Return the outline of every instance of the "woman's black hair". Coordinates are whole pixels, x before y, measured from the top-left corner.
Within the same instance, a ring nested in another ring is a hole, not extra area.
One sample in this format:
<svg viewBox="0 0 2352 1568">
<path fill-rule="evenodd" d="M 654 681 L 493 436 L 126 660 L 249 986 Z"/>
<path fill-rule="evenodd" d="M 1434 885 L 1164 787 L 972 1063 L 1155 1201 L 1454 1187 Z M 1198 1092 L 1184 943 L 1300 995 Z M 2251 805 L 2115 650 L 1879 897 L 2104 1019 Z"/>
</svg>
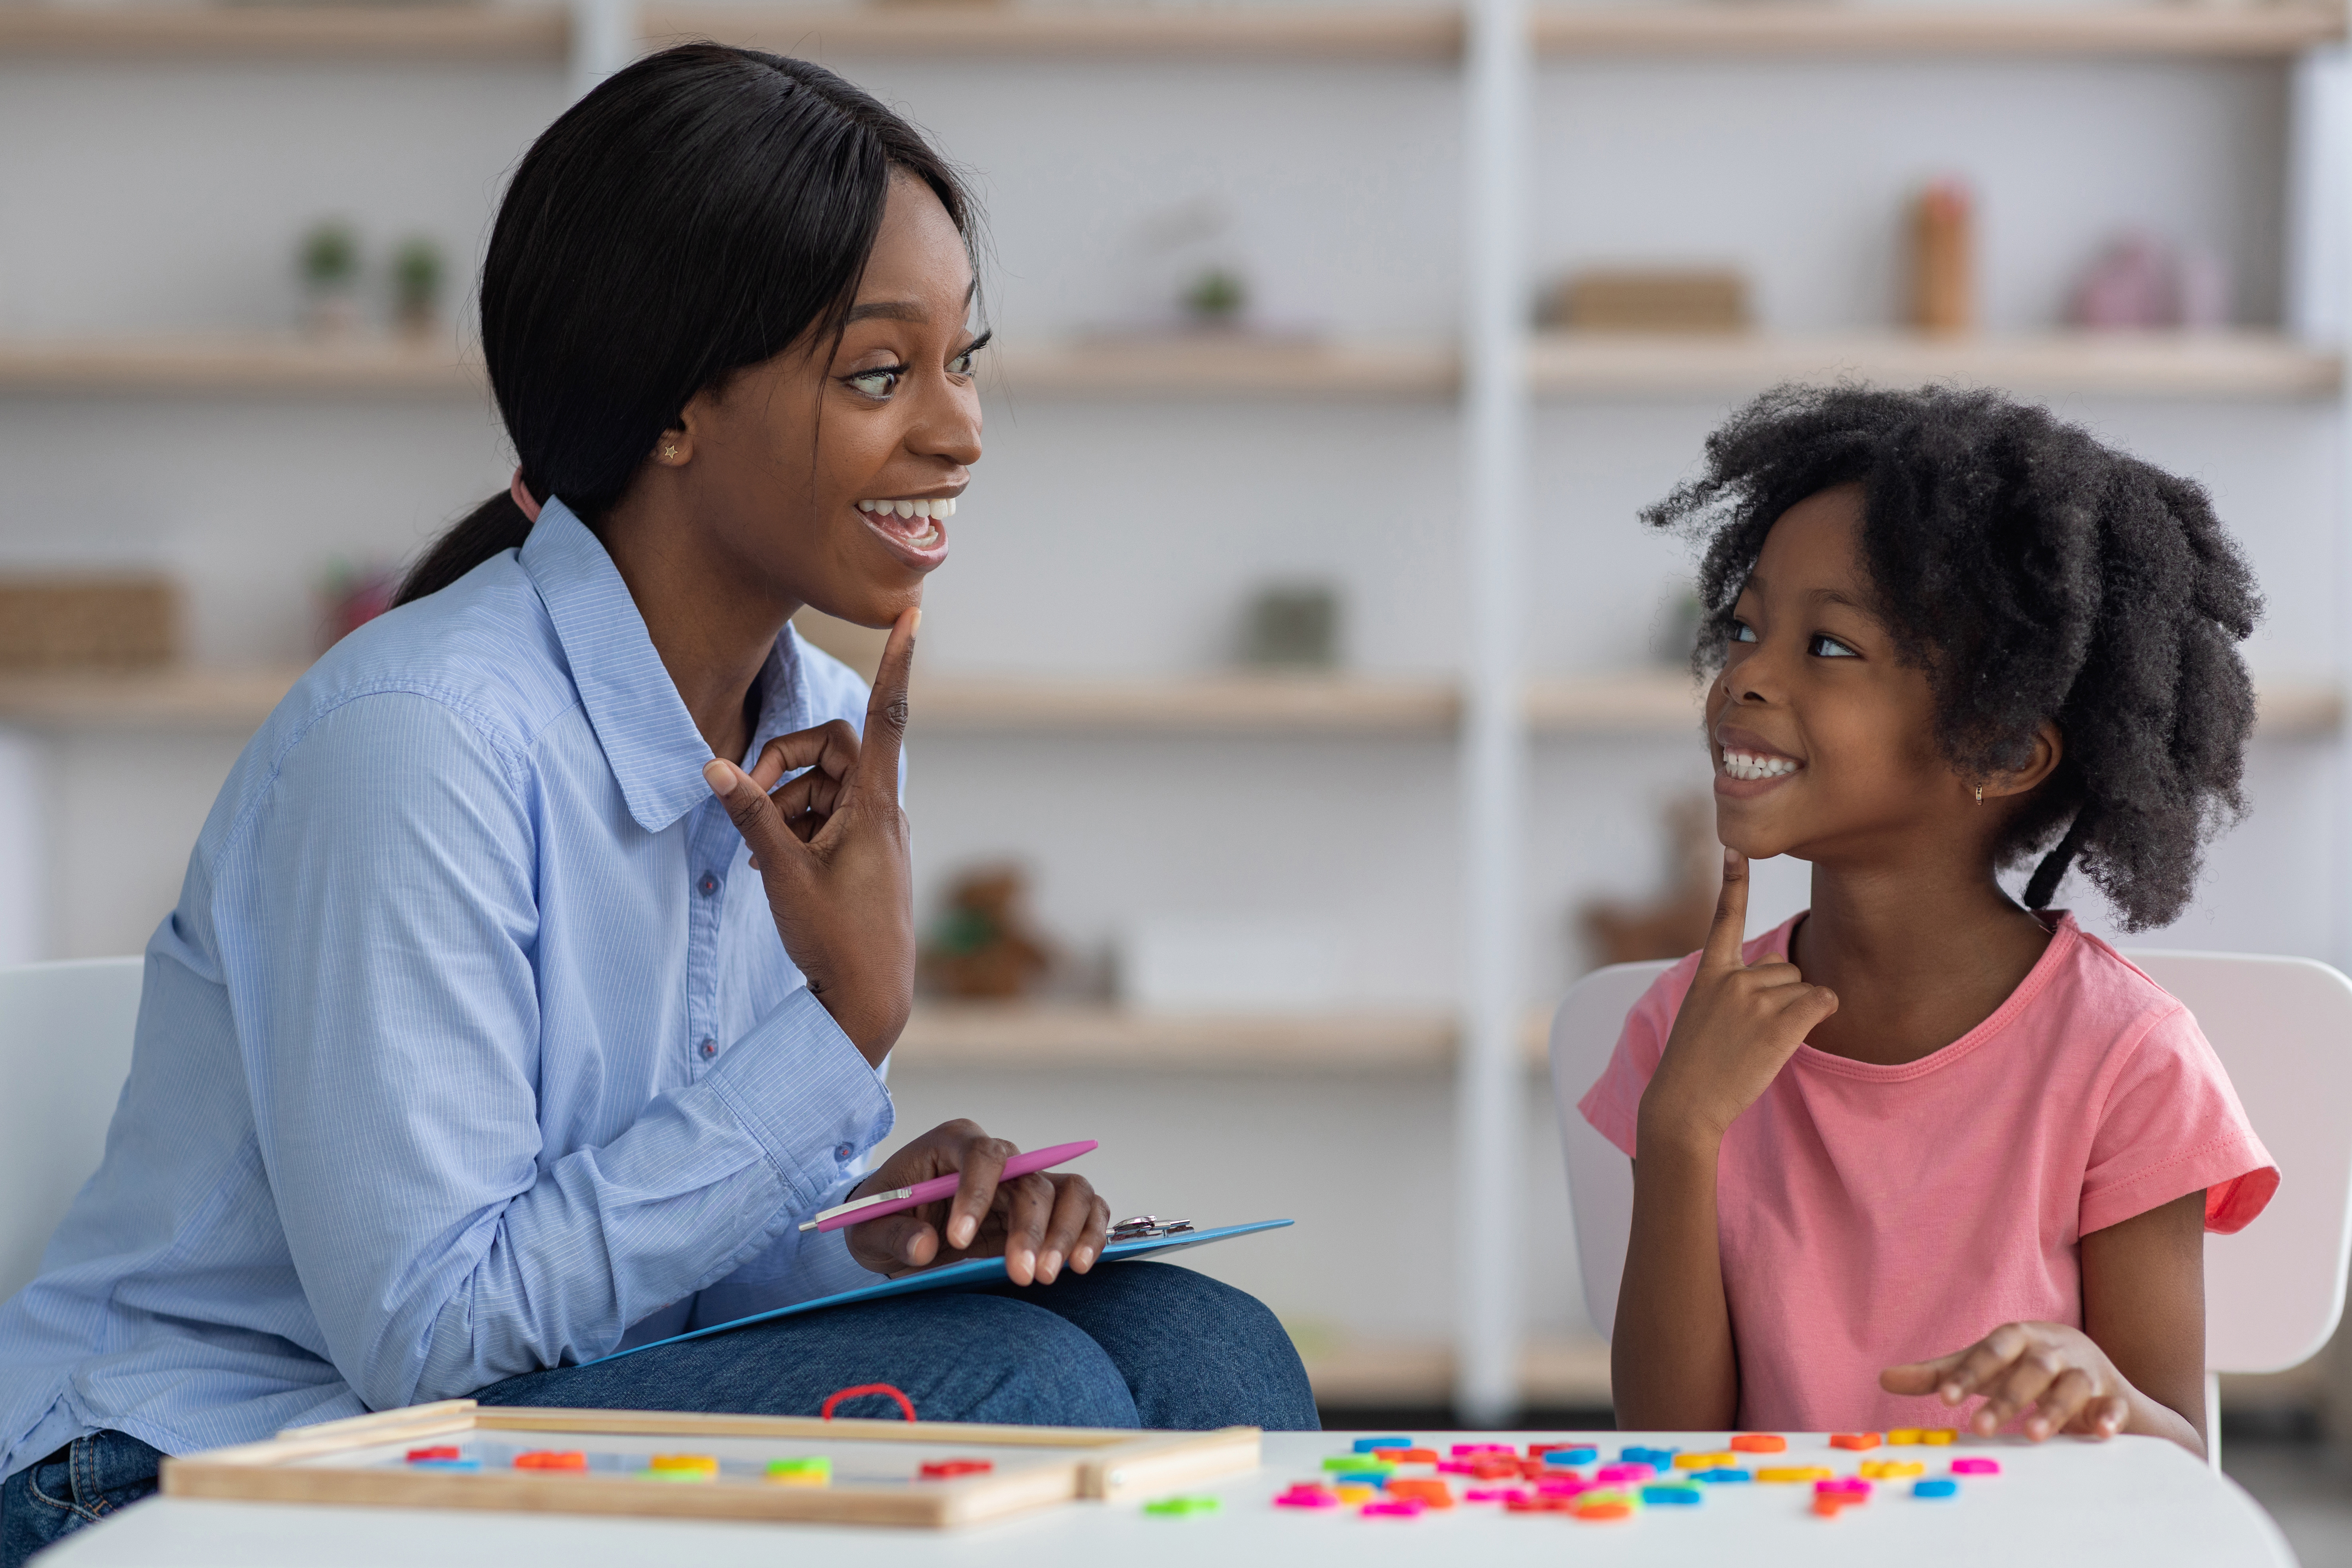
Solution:
<svg viewBox="0 0 2352 1568">
<path fill-rule="evenodd" d="M 757 51 L 703 43 L 675 47 L 635 62 L 588 92 L 538 139 L 519 164 L 494 226 L 480 287 L 482 342 L 491 388 L 532 496 L 557 496 L 592 524 L 619 498 L 655 443 L 696 394 L 784 351 L 813 328 L 838 331 L 875 241 L 895 170 L 922 180 L 970 241 L 972 210 L 960 180 L 909 123 L 822 67 Z M 532 524 L 508 493 L 481 504 L 436 541 L 404 580 L 395 605 L 435 592 L 526 538 Z"/>
<path fill-rule="evenodd" d="M 2025 764 L 2041 725 L 2054 722 L 2064 740 L 2061 765 L 2023 800 L 1997 851 L 2003 866 L 2044 850 L 2023 895 L 2028 908 L 2045 909 L 2070 865 L 2079 864 L 2129 931 L 2168 924 L 2189 900 L 2207 839 L 2242 813 L 2242 753 L 2256 714 L 2252 681 L 2234 645 L 2248 636 L 2263 607 L 2253 578 L 2200 486 L 2110 448 L 2045 410 L 1990 392 L 1933 389 L 1907 392 L 1843 386 L 1779 389 L 1753 401 L 1707 440 L 1706 470 L 1642 514 L 1645 522 L 1705 539 L 1698 584 L 1703 618 L 1692 665 L 1703 676 L 1722 666 L 1737 602 L 1773 523 L 1790 506 L 1825 489 L 1858 482 L 1864 495 L 1860 546 L 1883 620 L 1901 658 L 1929 673 L 1938 747 L 1962 777 L 1984 777 Z"/>
</svg>

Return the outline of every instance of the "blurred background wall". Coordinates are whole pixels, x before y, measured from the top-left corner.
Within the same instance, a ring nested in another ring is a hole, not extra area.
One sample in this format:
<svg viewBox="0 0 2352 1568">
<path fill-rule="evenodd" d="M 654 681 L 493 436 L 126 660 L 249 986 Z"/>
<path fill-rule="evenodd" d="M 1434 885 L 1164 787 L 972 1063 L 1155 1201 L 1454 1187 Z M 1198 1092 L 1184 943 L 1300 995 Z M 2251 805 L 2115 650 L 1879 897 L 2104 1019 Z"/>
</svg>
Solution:
<svg viewBox="0 0 2352 1568">
<path fill-rule="evenodd" d="M 929 598 L 910 780 L 932 993 L 895 1060 L 904 1129 L 965 1113 L 1024 1143 L 1100 1137 L 1090 1173 L 1125 1211 L 1220 1222 L 1289 1214 L 1300 1228 L 1195 1256 L 1284 1313 L 1333 1403 L 1426 1406 L 1451 1397 L 1467 1304 L 1503 1290 L 1524 1405 L 1605 1406 L 1605 1360 L 1581 1309 L 1544 1074 L 1511 1068 L 1519 1147 L 1459 1148 L 1454 1074 L 1465 983 L 1461 703 L 1474 613 L 1458 355 L 1472 251 L 1474 74 L 1453 11 L 1024 8 L 1005 5 L 647 10 L 639 26 L 812 53 L 908 113 L 974 176 L 989 214 L 987 453 Z M 1512 1005 L 1531 1019 L 1604 957 L 1690 946 L 1689 852 L 1706 861 L 1705 763 L 1686 677 L 1685 556 L 1634 517 L 1694 467 L 1703 437 L 1740 398 L 1787 374 L 2013 385 L 2213 489 L 2271 597 L 2250 656 L 2267 689 L 2247 820 L 2219 841 L 2199 904 L 2155 943 L 2347 958 L 2339 679 L 2344 667 L 2343 161 L 2329 154 L 2342 13 L 2285 5 L 1973 10 L 1664 4 L 1540 14 L 1507 180 L 1527 244 L 1511 268 L 1532 355 L 1516 587 L 1528 708 Z M 197 827 L 239 746 L 293 675 L 439 527 L 505 483 L 512 462 L 469 355 L 473 276 L 506 172 L 601 61 L 561 10 L 0 6 L 0 589 L 101 595 L 0 676 L 0 962 L 137 951 L 173 900 Z M 1465 1172 L 1519 1200 L 1517 1272 L 1463 1265 Z M 1920 291 L 1937 244 L 1965 264 L 1959 319 L 1927 319 Z M 1756 930 L 1803 905 L 1803 867 L 1761 867 Z M 121 595 L 159 578 L 176 598 L 169 648 L 123 651 L 159 614 Z M 1925 238 L 1923 199 L 1956 205 L 1958 237 Z"/>
</svg>

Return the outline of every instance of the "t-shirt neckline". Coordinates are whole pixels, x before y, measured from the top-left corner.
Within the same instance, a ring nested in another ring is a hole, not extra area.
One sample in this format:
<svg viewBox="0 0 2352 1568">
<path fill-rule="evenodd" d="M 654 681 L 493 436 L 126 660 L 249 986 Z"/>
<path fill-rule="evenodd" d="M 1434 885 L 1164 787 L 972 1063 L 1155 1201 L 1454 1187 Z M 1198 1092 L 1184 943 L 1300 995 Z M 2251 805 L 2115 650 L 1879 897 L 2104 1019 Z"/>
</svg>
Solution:
<svg viewBox="0 0 2352 1568">
<path fill-rule="evenodd" d="M 1999 1035 L 2032 1003 L 2083 940 L 2080 930 L 2070 910 L 2035 911 L 2051 930 L 2051 941 L 2023 980 L 1992 1013 L 1958 1038 L 1913 1062 L 1893 1065 L 1859 1062 L 1801 1043 L 1790 1061 L 1806 1068 L 1848 1078 L 1886 1083 L 1905 1082 L 1951 1066 Z M 1766 952 L 1786 962 L 1795 926 L 1811 912 L 1801 910 L 1768 935 Z"/>
</svg>

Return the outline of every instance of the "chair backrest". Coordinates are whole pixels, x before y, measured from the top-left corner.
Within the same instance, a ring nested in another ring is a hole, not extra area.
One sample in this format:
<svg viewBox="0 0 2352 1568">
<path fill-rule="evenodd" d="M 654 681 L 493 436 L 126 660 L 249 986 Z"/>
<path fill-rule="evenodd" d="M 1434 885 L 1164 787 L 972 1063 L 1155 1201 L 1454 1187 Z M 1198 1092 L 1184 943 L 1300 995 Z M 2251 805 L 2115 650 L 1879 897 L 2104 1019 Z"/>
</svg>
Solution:
<svg viewBox="0 0 2352 1568">
<path fill-rule="evenodd" d="M 2284 1370 L 2315 1355 L 2333 1332 L 2344 1306 L 2347 1259 L 2352 1259 L 2352 981 L 2326 964 L 2297 958 L 2143 950 L 2126 955 L 2193 1013 L 2227 1069 L 2253 1125 L 2282 1170 L 2282 1184 L 2265 1214 L 2234 1237 L 2206 1237 L 2207 1362 L 2212 1372 L 2259 1373 Z M 1585 1123 L 1575 1104 L 1605 1066 L 1633 1001 L 1669 965 L 1650 963 L 1611 966 L 1579 981 L 1555 1015 L 1550 1054 L 1587 1308 L 1600 1333 L 1611 1333 L 1630 1225 L 1633 1178 L 1625 1156 Z"/>
<path fill-rule="evenodd" d="M 100 1164 L 108 1127 L 128 1075 L 142 979 L 142 960 L 131 957 L 0 967 L 0 1300 L 15 1293 L 35 1276 L 43 1251 L 74 1196 Z"/>
</svg>

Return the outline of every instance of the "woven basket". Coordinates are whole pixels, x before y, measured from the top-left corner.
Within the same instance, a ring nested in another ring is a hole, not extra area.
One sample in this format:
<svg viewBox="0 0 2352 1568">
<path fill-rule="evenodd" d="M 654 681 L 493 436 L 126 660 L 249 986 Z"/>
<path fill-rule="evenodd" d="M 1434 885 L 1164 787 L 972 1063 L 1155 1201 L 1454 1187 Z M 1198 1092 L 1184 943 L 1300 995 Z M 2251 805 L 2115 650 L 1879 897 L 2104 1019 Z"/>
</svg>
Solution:
<svg viewBox="0 0 2352 1568">
<path fill-rule="evenodd" d="M 0 574 L 0 669 L 139 668 L 168 664 L 179 656 L 182 621 L 179 587 L 170 578 L 152 574 Z"/>
</svg>

